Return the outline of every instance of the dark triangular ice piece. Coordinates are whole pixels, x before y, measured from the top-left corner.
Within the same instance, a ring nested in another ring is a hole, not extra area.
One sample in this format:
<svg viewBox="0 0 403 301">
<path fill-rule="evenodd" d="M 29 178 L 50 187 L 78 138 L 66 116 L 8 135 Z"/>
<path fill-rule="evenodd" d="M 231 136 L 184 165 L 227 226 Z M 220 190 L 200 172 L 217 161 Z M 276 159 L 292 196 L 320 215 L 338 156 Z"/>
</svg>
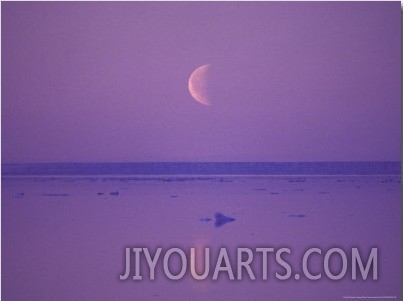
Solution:
<svg viewBox="0 0 403 301">
<path fill-rule="evenodd" d="M 226 216 L 223 214 L 219 212 L 216 212 L 214 218 L 215 216 L 215 224 L 214 222 L 215 227 L 220 227 L 224 225 L 229 222 L 235 221 L 235 218 L 230 217 Z"/>
</svg>

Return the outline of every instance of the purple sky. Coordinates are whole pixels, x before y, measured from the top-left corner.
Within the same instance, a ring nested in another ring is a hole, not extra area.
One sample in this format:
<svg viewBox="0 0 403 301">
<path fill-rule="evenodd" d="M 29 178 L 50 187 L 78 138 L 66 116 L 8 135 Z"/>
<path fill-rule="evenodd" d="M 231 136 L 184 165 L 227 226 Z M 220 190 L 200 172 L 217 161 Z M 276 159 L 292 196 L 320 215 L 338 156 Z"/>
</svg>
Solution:
<svg viewBox="0 0 403 301">
<path fill-rule="evenodd" d="M 2 159 L 4 163 L 20 162 L 167 161 L 315 161 L 400 160 L 400 2 L 379 3 L 213 3 L 162 3 L 111 2 L 97 3 L 30 3 L 2 2 Z M 206 63 L 212 64 L 209 85 L 214 106 L 204 106 L 193 100 L 188 91 L 187 81 L 194 69 Z"/>
</svg>

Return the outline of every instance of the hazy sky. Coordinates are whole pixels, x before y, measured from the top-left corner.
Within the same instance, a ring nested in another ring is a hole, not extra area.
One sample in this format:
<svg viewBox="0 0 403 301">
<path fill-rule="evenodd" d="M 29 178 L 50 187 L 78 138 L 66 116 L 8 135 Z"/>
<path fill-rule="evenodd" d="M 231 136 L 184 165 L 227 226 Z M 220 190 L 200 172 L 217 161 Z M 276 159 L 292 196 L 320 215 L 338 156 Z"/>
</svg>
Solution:
<svg viewBox="0 0 403 301">
<path fill-rule="evenodd" d="M 306 3 L 184 2 L 168 3 L 110 2 L 30 3 L 2 2 L 2 162 L 182 161 L 309 161 L 400 160 L 400 2 L 376 3 Z M 214 106 L 205 106 L 194 101 L 188 91 L 187 80 L 195 68 L 207 63 L 211 64 L 208 86 Z"/>
</svg>

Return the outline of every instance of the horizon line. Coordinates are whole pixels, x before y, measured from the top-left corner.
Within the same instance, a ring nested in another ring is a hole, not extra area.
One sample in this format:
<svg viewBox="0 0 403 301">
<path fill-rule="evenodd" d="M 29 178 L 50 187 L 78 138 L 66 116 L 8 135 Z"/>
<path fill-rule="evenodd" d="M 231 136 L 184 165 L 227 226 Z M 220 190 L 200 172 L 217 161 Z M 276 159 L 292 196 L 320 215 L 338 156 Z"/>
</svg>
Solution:
<svg viewBox="0 0 403 301">
<path fill-rule="evenodd" d="M 401 161 L 323 161 L 313 162 L 303 161 L 301 162 L 118 162 L 58 163 L 50 163 L 6 164 L 2 163 L 1 170 L 2 176 L 19 175 L 224 175 L 300 175 L 304 174 L 317 175 L 376 175 L 401 174 Z"/>
<path fill-rule="evenodd" d="M 282 161 L 214 161 L 216 160 L 210 161 L 70 161 L 60 162 L 56 161 L 48 162 L 1 162 L 1 165 L 18 165 L 41 164 L 138 164 L 161 163 L 223 163 L 388 163 L 398 163 L 402 162 L 402 158 L 398 160 L 320 160 L 316 161 L 312 160 L 297 161 L 293 160 L 287 161 L 280 160 Z"/>
</svg>

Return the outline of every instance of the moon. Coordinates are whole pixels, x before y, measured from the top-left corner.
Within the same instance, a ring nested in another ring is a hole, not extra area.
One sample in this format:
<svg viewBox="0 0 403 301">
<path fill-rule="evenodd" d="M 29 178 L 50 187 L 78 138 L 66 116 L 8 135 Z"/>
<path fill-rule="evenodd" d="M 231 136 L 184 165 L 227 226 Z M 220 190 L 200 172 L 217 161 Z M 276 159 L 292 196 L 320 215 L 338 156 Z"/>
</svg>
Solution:
<svg viewBox="0 0 403 301">
<path fill-rule="evenodd" d="M 209 77 L 209 70 L 211 66 L 210 64 L 205 64 L 195 69 L 191 75 L 189 79 L 188 84 L 189 91 L 191 95 L 195 100 L 204 105 L 210 106 L 212 104 L 209 93 L 208 81 Z"/>
</svg>

